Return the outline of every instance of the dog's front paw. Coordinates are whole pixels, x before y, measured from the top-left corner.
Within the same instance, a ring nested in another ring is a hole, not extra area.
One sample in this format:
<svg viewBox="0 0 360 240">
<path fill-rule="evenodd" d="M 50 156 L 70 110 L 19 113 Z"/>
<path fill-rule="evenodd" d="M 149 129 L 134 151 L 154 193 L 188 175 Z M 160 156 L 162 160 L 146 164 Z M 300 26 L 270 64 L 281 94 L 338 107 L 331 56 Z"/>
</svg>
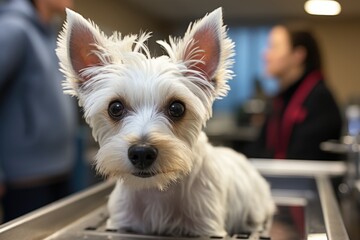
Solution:
<svg viewBox="0 0 360 240">
<path fill-rule="evenodd" d="M 117 231 L 118 229 L 118 228 L 110 218 L 108 220 L 107 218 L 106 226 L 106 230 L 109 231 Z"/>
</svg>

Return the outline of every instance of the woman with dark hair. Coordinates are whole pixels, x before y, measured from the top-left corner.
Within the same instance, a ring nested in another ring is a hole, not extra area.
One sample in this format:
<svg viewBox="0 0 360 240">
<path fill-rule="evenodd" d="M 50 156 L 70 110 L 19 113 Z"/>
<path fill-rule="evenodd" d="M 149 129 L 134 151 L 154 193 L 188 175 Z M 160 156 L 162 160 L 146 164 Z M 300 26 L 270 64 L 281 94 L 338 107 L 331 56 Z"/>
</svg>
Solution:
<svg viewBox="0 0 360 240">
<path fill-rule="evenodd" d="M 250 147 L 246 153 L 250 157 L 285 159 L 333 160 L 337 160 L 339 156 L 325 152 L 320 149 L 321 142 L 333 139 L 340 139 L 342 128 L 342 120 L 339 110 L 335 101 L 323 78 L 321 70 L 321 58 L 318 46 L 313 36 L 309 31 L 297 29 L 282 25 L 274 27 L 270 32 L 268 49 L 265 54 L 266 70 L 269 75 L 277 79 L 280 87 L 280 93 L 272 100 L 272 109 L 268 115 L 259 137 L 255 144 Z"/>
</svg>

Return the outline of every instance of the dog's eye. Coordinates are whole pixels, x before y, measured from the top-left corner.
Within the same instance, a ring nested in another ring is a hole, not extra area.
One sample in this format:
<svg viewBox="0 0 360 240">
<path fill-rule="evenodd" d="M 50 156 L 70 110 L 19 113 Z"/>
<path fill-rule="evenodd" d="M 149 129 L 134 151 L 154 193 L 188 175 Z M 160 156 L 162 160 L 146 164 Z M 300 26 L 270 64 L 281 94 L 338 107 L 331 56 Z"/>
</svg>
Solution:
<svg viewBox="0 0 360 240">
<path fill-rule="evenodd" d="M 125 109 L 123 105 L 120 101 L 114 101 L 109 104 L 108 111 L 109 116 L 116 120 L 117 120 L 121 119 L 125 111 Z"/>
<path fill-rule="evenodd" d="M 174 118 L 179 118 L 183 116 L 185 112 L 185 107 L 183 103 L 179 101 L 175 101 L 170 104 L 168 112 L 171 117 Z"/>
</svg>

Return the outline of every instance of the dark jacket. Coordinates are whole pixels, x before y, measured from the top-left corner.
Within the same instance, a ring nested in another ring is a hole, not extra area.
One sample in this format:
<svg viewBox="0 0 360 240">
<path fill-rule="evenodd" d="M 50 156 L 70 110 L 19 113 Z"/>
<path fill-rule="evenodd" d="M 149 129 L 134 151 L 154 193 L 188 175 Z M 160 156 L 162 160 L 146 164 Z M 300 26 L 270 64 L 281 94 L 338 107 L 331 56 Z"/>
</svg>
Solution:
<svg viewBox="0 0 360 240">
<path fill-rule="evenodd" d="M 266 121 L 256 142 L 247 148 L 245 154 L 250 157 L 263 158 L 296 159 L 321 160 L 338 160 L 340 156 L 320 150 L 320 144 L 325 141 L 340 138 L 342 131 L 342 119 L 338 107 L 321 74 L 315 73 L 317 80 L 313 81 L 313 84 L 308 86 L 308 90 L 304 90 L 306 87 L 305 82 L 313 72 L 306 74 L 293 85 L 273 99 L 272 109 L 268 115 Z M 294 107 L 295 96 L 303 95 L 303 99 L 298 108 Z M 289 113 L 297 116 L 294 121 L 283 116 Z"/>
<path fill-rule="evenodd" d="M 74 144 L 76 120 L 75 112 L 76 108 L 71 99 L 63 94 L 61 86 L 62 75 L 59 71 L 58 61 L 55 54 L 56 34 L 50 27 L 42 24 L 35 10 L 27 0 L 12 0 L 6 4 L 0 5 L 0 181 L 26 181 L 27 179 L 44 178 L 69 172 L 74 162 Z"/>
</svg>

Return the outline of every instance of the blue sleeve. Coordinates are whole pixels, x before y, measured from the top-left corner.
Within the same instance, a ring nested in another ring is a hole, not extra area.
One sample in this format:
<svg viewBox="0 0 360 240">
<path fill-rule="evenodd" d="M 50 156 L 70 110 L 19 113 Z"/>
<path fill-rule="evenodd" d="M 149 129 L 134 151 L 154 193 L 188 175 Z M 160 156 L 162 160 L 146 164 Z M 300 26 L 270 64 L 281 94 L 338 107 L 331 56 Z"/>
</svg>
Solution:
<svg viewBox="0 0 360 240">
<path fill-rule="evenodd" d="M 12 76 L 16 74 L 22 63 L 22 60 L 26 50 L 26 43 L 27 39 L 26 34 L 23 27 L 18 22 L 14 22 L 9 19 L 2 18 L 0 21 L 0 94 L 5 91 L 5 87 L 8 82 L 12 80 Z M 2 161 L 0 157 L 0 183 L 4 181 L 5 175 L 2 166 Z"/>
<path fill-rule="evenodd" d="M 3 183 L 5 178 L 2 167 L 0 167 L 0 184 Z"/>
<path fill-rule="evenodd" d="M 13 24 L 9 21 L 0 21 L 0 30 L 1 28 L 0 35 L 0 92 L 2 92 L 4 87 L 7 82 L 11 80 L 11 76 L 15 74 L 19 67 L 22 62 L 23 57 L 25 53 L 26 45 L 26 38 L 27 40 L 26 34 L 23 28 L 19 27 L 17 23 Z"/>
</svg>

